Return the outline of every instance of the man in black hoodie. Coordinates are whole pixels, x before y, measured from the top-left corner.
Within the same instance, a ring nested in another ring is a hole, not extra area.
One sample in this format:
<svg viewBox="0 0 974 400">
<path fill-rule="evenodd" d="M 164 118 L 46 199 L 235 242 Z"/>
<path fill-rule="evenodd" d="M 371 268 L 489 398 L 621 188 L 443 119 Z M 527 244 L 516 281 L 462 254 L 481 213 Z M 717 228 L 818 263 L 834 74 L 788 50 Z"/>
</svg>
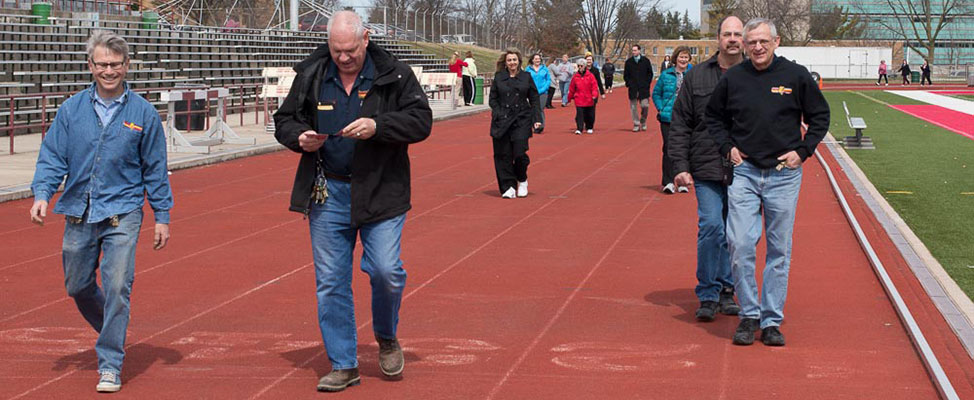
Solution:
<svg viewBox="0 0 974 400">
<path fill-rule="evenodd" d="M 759 327 L 762 331 L 761 341 L 767 346 L 783 346 L 785 341 L 780 329 L 787 290 L 795 215 L 802 177 L 802 163 L 811 155 L 828 130 L 831 110 L 806 68 L 773 54 L 780 41 L 772 21 L 757 17 L 744 26 L 745 47 L 750 60 L 729 69 L 720 80 L 714 90 L 706 110 L 706 124 L 722 154 L 734 164 L 733 182 L 728 190 L 727 238 L 736 293 L 741 306 L 740 323 L 733 337 L 733 344 L 750 345 L 754 340 L 754 333 Z M 756 244 L 762 234 L 762 213 L 767 245 L 767 251 L 760 302 L 755 277 Z M 806 133 L 802 134 L 802 120 L 809 124 Z"/>
<path fill-rule="evenodd" d="M 329 40 L 295 68 L 297 74 L 287 97 L 274 117 L 277 141 L 301 155 L 291 198 L 291 210 L 305 214 L 309 221 L 317 285 L 319 325 L 332 370 L 317 385 L 318 391 L 340 391 L 360 383 L 356 350 L 357 345 L 351 284 L 356 236 L 360 235 L 364 251 L 361 269 L 369 274 L 372 287 L 372 311 L 374 335 L 379 345 L 379 364 L 381 372 L 388 378 L 399 379 L 404 367 L 403 355 L 396 335 L 400 305 L 406 277 L 400 258 L 400 240 L 406 213 L 410 208 L 410 186 L 408 145 L 424 140 L 431 132 L 432 113 L 425 95 L 409 66 L 369 41 L 369 35 L 355 12 L 342 11 L 335 14 L 328 22 Z"/>
</svg>

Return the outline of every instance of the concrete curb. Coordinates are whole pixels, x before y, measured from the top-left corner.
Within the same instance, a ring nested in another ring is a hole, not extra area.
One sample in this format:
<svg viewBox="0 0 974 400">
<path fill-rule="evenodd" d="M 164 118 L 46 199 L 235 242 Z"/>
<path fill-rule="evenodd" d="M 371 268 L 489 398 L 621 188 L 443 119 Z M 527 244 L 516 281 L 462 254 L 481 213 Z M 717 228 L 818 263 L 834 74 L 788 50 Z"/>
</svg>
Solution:
<svg viewBox="0 0 974 400">
<path fill-rule="evenodd" d="M 974 303 L 949 275 L 912 230 L 891 206 L 842 147 L 835 140 L 830 133 L 826 138 L 827 146 L 838 162 L 840 167 L 853 184 L 908 264 L 910 268 L 962 344 L 970 357 L 974 357 Z"/>
</svg>

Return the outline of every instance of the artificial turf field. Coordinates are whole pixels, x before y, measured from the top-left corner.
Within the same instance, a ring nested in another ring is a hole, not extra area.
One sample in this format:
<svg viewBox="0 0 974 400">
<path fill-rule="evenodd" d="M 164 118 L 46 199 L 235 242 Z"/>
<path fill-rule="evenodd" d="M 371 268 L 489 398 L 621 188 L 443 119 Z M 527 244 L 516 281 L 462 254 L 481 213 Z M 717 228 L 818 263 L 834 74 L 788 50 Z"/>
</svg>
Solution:
<svg viewBox="0 0 974 400">
<path fill-rule="evenodd" d="M 849 150 L 848 152 L 878 190 L 911 228 L 969 297 L 974 297 L 974 226 L 971 219 L 974 214 L 974 140 L 965 137 L 894 109 L 888 105 L 927 104 L 897 95 L 878 91 L 846 91 L 824 92 L 832 108 L 831 132 L 838 140 L 855 132 L 848 126 L 842 104 L 845 100 L 852 116 L 864 117 L 868 127 L 863 133 L 873 138 L 876 150 Z"/>
</svg>

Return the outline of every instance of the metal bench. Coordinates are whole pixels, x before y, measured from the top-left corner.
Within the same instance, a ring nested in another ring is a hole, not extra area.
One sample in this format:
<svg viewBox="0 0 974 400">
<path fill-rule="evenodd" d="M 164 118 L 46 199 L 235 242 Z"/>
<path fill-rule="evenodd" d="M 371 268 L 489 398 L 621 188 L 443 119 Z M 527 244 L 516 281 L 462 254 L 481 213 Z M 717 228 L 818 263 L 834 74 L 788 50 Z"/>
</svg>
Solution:
<svg viewBox="0 0 974 400">
<path fill-rule="evenodd" d="M 855 130 L 855 136 L 846 136 L 844 139 L 844 146 L 848 149 L 875 149 L 874 145 L 871 138 L 862 134 L 862 131 L 867 128 L 867 126 L 863 118 L 857 117 L 851 117 L 846 102 L 843 100 L 843 106 L 847 119 L 848 124 L 850 128 Z"/>
</svg>

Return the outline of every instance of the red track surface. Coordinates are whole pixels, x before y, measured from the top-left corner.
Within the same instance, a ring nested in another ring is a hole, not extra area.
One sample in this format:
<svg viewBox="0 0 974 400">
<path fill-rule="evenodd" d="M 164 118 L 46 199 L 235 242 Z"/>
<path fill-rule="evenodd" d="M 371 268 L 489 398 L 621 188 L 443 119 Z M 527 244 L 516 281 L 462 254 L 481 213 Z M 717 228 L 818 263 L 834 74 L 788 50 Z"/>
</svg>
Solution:
<svg viewBox="0 0 974 400">
<path fill-rule="evenodd" d="M 974 140 L 974 126 L 971 125 L 972 117 L 971 115 L 936 105 L 890 105 L 890 107 L 948 130 L 969 138 Z"/>
<path fill-rule="evenodd" d="M 831 83 L 826 79 L 822 89 L 827 91 L 834 90 L 854 90 L 858 91 L 863 90 L 942 90 L 954 89 L 963 90 L 967 88 L 966 84 L 962 83 L 953 83 L 929 85 L 922 86 L 917 84 L 905 85 L 901 85 L 898 81 L 887 86 L 880 86 L 873 83 Z"/>
<path fill-rule="evenodd" d="M 503 201 L 496 192 L 488 135 L 489 114 L 436 123 L 431 139 L 412 148 L 414 204 L 404 232 L 404 258 L 409 276 L 399 329 L 408 362 L 403 382 L 381 381 L 368 317 L 368 279 L 357 273 L 354 285 L 358 313 L 363 384 L 334 397 L 361 399 L 626 399 L 637 398 L 932 399 L 938 394 L 844 218 L 816 160 L 807 163 L 799 208 L 785 326 L 787 347 L 733 346 L 729 341 L 738 319 L 724 316 L 709 325 L 694 322 L 695 197 L 659 194 L 660 137 L 656 128 L 647 133 L 631 133 L 624 91 L 619 91 L 600 104 L 596 135 L 572 136 L 573 110 L 549 110 L 547 132 L 532 139 L 529 198 Z M 160 252 L 150 251 L 149 228 L 140 243 L 122 398 L 313 398 L 316 379 L 329 370 L 316 323 L 313 275 L 306 221 L 285 210 L 297 155 L 283 152 L 173 173 L 176 202 L 171 246 Z M 44 228 L 27 225 L 28 200 L 0 204 L 0 294 L 0 398 L 95 398 L 94 336 L 64 293 L 59 251 L 62 223 L 53 217 Z M 962 398 L 972 396 L 972 363 L 874 220 L 862 221 Z"/>
</svg>

